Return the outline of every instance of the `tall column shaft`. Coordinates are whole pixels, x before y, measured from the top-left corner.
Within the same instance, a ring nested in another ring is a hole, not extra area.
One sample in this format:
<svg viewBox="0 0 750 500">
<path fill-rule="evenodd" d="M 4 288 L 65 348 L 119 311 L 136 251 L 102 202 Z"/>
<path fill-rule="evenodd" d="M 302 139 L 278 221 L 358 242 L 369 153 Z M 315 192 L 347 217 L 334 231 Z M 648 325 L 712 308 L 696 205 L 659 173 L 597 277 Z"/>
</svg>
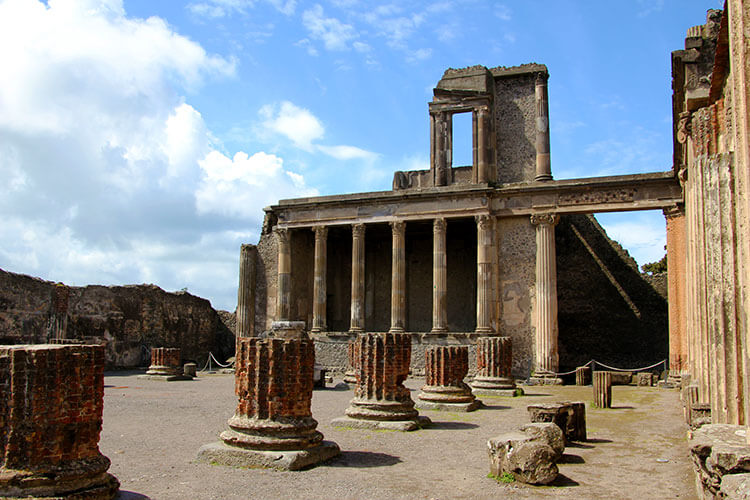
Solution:
<svg viewBox="0 0 750 500">
<path fill-rule="evenodd" d="M 537 73 L 535 88 L 536 112 L 536 173 L 535 180 L 540 181 L 551 180 L 550 145 L 549 120 L 548 93 L 547 80 L 549 76 L 545 73 Z"/>
<path fill-rule="evenodd" d="M 688 349 L 685 328 L 686 299 L 685 288 L 686 275 L 685 271 L 686 261 L 685 214 L 681 209 L 676 208 L 670 210 L 664 209 L 666 219 L 668 286 L 669 349 L 669 371 L 677 374 L 688 371 Z"/>
<path fill-rule="evenodd" d="M 536 338 L 536 359 L 535 374 L 557 373 L 558 369 L 558 332 L 557 309 L 556 264 L 555 237 L 555 226 L 559 221 L 559 216 L 552 214 L 531 215 L 531 221 L 536 227 L 536 301 L 535 316 Z"/>
<path fill-rule="evenodd" d="M 364 261 L 365 261 L 365 224 L 354 224 L 352 227 L 352 268 L 351 311 L 350 332 L 360 332 L 364 331 L 364 307 L 365 285 Z"/>
<path fill-rule="evenodd" d="M 435 220 L 433 224 L 433 303 L 432 326 L 432 332 L 438 333 L 447 331 L 447 268 L 446 245 L 446 220 L 441 218 Z"/>
<path fill-rule="evenodd" d="M 256 260 L 257 252 L 257 246 L 244 243 L 241 247 L 240 260 L 237 311 L 237 337 L 249 337 L 254 335 L 255 307 Z"/>
<path fill-rule="evenodd" d="M 487 107 L 481 105 L 476 112 L 476 121 L 477 125 L 475 130 L 477 147 L 476 163 L 477 173 L 477 182 L 486 184 L 489 180 L 489 165 L 490 161 L 488 144 L 490 140 L 489 133 L 489 125 L 488 121 L 489 111 Z"/>
<path fill-rule="evenodd" d="M 314 261 L 313 305 L 312 332 L 319 332 L 327 330 L 326 312 L 327 300 L 327 284 L 326 280 L 327 260 L 327 238 L 328 228 L 324 226 L 315 226 L 313 230 L 315 234 Z"/>
<path fill-rule="evenodd" d="M 391 323 L 390 332 L 399 333 L 405 330 L 406 317 L 405 296 L 406 292 L 405 247 L 405 222 L 401 221 L 391 221 L 392 233 L 392 272 L 391 295 Z"/>
<path fill-rule="evenodd" d="M 274 230 L 277 238 L 278 252 L 278 273 L 276 321 L 285 321 L 290 320 L 291 310 L 291 255 L 289 237 L 289 229 L 277 227 Z"/>
<path fill-rule="evenodd" d="M 476 216 L 477 228 L 477 312 L 476 333 L 493 333 L 491 320 L 492 302 L 492 260 L 494 219 L 488 215 L 481 215 Z"/>
</svg>

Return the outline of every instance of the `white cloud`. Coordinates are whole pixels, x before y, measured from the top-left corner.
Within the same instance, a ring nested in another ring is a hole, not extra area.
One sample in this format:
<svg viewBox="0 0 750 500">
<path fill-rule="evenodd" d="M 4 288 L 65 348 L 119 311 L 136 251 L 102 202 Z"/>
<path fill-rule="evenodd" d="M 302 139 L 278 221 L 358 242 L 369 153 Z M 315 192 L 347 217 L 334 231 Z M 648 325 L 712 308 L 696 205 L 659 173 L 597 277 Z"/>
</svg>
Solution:
<svg viewBox="0 0 750 500">
<path fill-rule="evenodd" d="M 193 14 L 200 17 L 215 18 L 221 18 L 237 14 L 246 14 L 248 9 L 253 8 L 257 2 L 256 0 L 210 0 L 206 1 L 193 3 L 187 5 L 187 9 Z M 296 6 L 296 0 L 264 0 L 275 8 L 280 12 L 288 16 L 294 14 Z"/>
<path fill-rule="evenodd" d="M 323 137 L 325 130 L 322 124 L 309 110 L 295 106 L 292 102 L 285 101 L 278 105 L 267 105 L 260 109 L 260 115 L 265 119 L 263 125 L 269 129 L 285 136 L 293 142 L 297 147 L 309 151 L 313 149 L 312 142 Z"/>
<path fill-rule="evenodd" d="M 238 152 L 231 159 L 219 152 L 212 151 L 199 163 L 203 173 L 202 180 L 196 192 L 196 204 L 199 214 L 215 214 L 245 218 L 257 218 L 261 213 L 263 207 L 277 202 L 281 198 L 316 195 L 317 191 L 305 187 L 303 177 L 298 174 L 284 171 L 281 157 L 261 152 L 249 156 L 243 152 Z"/>
<path fill-rule="evenodd" d="M 327 50 L 336 51 L 344 51 L 349 49 L 349 43 L 357 39 L 359 35 L 357 33 L 351 25 L 343 23 L 336 18 L 332 17 L 325 17 L 323 8 L 320 4 L 316 4 L 311 8 L 303 12 L 302 20 L 303 24 L 310 34 L 310 38 L 322 41 Z"/>
<path fill-rule="evenodd" d="M 344 145 L 334 146 L 326 146 L 320 145 L 316 148 L 325 154 L 339 160 L 351 160 L 355 159 L 372 160 L 376 159 L 378 156 L 377 154 L 357 147 Z"/>
<path fill-rule="evenodd" d="M 665 255 L 666 235 L 666 225 L 664 217 L 661 211 L 646 211 L 644 212 L 616 213 L 596 214 L 596 218 L 605 229 L 609 237 L 615 240 L 626 248 L 639 265 L 660 260 Z"/>
</svg>

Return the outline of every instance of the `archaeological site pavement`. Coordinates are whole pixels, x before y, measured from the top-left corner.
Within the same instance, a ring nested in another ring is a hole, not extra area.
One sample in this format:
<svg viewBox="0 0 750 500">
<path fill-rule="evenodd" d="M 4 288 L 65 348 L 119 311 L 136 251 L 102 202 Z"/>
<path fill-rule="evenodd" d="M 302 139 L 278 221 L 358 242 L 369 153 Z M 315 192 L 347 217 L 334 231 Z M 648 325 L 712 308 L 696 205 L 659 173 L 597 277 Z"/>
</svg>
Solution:
<svg viewBox="0 0 750 500">
<path fill-rule="evenodd" d="M 326 439 L 338 443 L 343 455 L 309 470 L 286 472 L 263 469 L 247 469 L 196 463 L 196 453 L 201 446 L 216 440 L 236 407 L 233 374 L 202 375 L 191 381 L 169 383 L 138 379 L 138 372 L 109 372 L 105 377 L 104 420 L 100 443 L 101 452 L 112 460 L 111 473 L 121 481 L 121 498 L 126 499 L 335 499 L 410 499 L 559 498 L 596 499 L 696 498 L 684 421 L 677 391 L 646 387 L 613 386 L 612 410 L 592 409 L 592 387 L 562 386 L 526 387 L 527 396 L 516 398 L 482 396 L 487 407 L 469 414 L 420 410 L 434 422 L 432 427 L 408 433 L 331 427 L 331 420 L 344 414 L 354 394 L 351 390 L 328 388 L 313 391 L 312 413 Z M 568 446 L 559 467 L 561 476 L 550 486 L 536 487 L 516 483 L 502 484 L 488 477 L 487 439 L 529 422 L 527 405 L 562 400 L 585 400 L 589 441 Z M 414 400 L 425 379 L 410 378 L 406 383 Z"/>
</svg>

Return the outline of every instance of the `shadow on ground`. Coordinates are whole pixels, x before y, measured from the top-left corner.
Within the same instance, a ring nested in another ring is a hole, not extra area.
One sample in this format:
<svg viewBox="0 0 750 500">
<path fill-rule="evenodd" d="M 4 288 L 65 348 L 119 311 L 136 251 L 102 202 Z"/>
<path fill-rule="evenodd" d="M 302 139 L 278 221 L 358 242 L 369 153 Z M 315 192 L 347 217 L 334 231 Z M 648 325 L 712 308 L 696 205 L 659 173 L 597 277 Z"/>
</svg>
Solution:
<svg viewBox="0 0 750 500">
<path fill-rule="evenodd" d="M 383 453 L 363 451 L 342 451 L 341 455 L 327 464 L 331 467 L 344 467 L 361 468 L 391 466 L 403 462 L 399 457 Z"/>
<path fill-rule="evenodd" d="M 151 500 L 151 498 L 147 496 L 137 493 L 129 491 L 124 490 L 120 490 L 118 494 L 115 498 L 118 500 Z"/>
</svg>

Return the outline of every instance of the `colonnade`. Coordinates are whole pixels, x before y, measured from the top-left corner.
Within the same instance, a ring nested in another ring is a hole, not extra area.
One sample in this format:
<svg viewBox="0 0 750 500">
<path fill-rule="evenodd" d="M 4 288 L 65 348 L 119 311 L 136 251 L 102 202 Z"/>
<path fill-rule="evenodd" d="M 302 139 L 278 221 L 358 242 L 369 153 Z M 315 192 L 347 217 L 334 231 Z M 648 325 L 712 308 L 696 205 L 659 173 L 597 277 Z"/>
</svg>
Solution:
<svg viewBox="0 0 750 500">
<path fill-rule="evenodd" d="M 558 366 L 557 339 L 557 302 L 554 228 L 560 217 L 553 214 L 531 215 L 531 222 L 536 228 L 536 304 L 534 318 L 536 329 L 536 373 L 556 373 Z M 497 254 L 496 241 L 497 222 L 495 217 L 488 214 L 475 215 L 477 239 L 476 333 L 490 335 L 494 333 L 495 291 L 493 287 L 495 268 L 492 258 Z M 389 332 L 398 333 L 407 331 L 406 310 L 406 220 L 395 220 L 390 223 L 392 238 L 391 297 L 391 319 Z M 433 260 L 432 333 L 444 333 L 448 331 L 447 295 L 446 218 L 435 218 L 433 222 Z M 352 224 L 352 232 L 350 332 L 359 333 L 366 331 L 365 318 L 365 223 Z M 312 332 L 318 333 L 327 331 L 326 310 L 327 226 L 314 226 L 314 250 Z M 288 228 L 277 228 L 278 261 L 277 321 L 291 320 L 291 258 Z"/>
</svg>

